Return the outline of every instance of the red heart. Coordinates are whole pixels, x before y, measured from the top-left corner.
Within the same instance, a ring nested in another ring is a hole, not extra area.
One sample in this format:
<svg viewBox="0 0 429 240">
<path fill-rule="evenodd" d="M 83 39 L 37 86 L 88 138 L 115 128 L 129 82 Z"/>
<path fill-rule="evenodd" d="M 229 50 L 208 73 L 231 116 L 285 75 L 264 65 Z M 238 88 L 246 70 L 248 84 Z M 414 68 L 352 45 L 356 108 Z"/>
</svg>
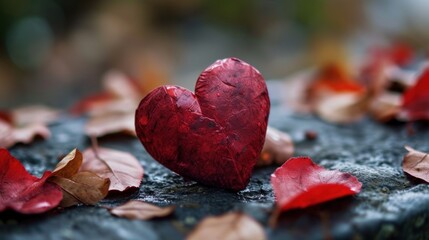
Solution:
<svg viewBox="0 0 429 240">
<path fill-rule="evenodd" d="M 267 88 L 264 80 L 260 73 L 252 66 L 236 58 L 229 58 L 217 61 L 202 72 L 196 83 L 195 94 L 188 90 L 177 86 L 162 86 L 149 93 L 140 103 L 136 111 L 135 123 L 137 135 L 148 152 L 159 162 L 171 170 L 186 178 L 191 179 L 206 185 L 236 190 L 244 189 L 248 183 L 254 166 L 264 144 L 270 105 Z"/>
</svg>

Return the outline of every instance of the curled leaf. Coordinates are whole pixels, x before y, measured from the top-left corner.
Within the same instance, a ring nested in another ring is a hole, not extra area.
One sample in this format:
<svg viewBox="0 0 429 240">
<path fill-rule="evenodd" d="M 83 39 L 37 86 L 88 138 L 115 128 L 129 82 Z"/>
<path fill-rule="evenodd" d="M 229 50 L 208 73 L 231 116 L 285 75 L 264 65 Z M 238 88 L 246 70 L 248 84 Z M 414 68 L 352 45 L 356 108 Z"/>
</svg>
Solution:
<svg viewBox="0 0 429 240">
<path fill-rule="evenodd" d="M 10 124 L 1 120 L 0 121 L 0 147 L 4 148 L 8 148 L 18 143 L 22 143 L 26 144 L 30 143 L 37 137 L 46 138 L 50 137 L 50 131 L 45 125 L 41 124 L 33 124 L 17 128 Z"/>
<path fill-rule="evenodd" d="M 402 167 L 404 172 L 414 177 L 424 180 L 425 182 L 429 182 L 429 158 L 427 153 L 421 152 L 414 149 L 408 146 L 405 147 L 408 152 L 404 157 Z"/>
<path fill-rule="evenodd" d="M 358 180 L 358 179 L 350 174 L 337 171 L 331 171 L 319 166 L 312 162 L 310 158 L 306 157 L 291 158 L 280 167 L 271 175 L 271 182 L 279 209 L 283 211 L 299 208 L 303 208 L 342 197 L 355 194 L 360 192 L 362 184 Z"/>
<path fill-rule="evenodd" d="M 241 213 L 228 213 L 223 215 L 214 217 L 208 217 L 202 220 L 190 234 L 187 238 L 187 240 L 198 240 L 202 239 L 209 240 L 215 240 L 219 239 L 232 240 L 236 239 L 245 240 L 262 240 L 266 239 L 263 227 L 259 223 L 249 216 L 245 214 Z"/>
<path fill-rule="evenodd" d="M 89 205 L 93 205 L 95 204 L 107 196 L 110 183 L 109 178 L 103 178 L 92 172 L 79 172 L 83 161 L 82 153 L 78 149 L 73 149 L 70 153 L 63 158 L 57 165 L 51 176 L 48 180 L 60 186 L 63 192 L 63 198 L 60 204 L 63 207 L 69 207 L 81 203 Z"/>
<path fill-rule="evenodd" d="M 42 106 L 30 106 L 18 108 L 9 112 L 0 112 L 0 147 L 7 148 L 19 143 L 27 144 L 33 141 L 36 137 L 47 138 L 51 135 L 49 130 L 46 124 L 50 123 L 58 118 L 58 111 Z"/>
<path fill-rule="evenodd" d="M 264 144 L 260 157 L 257 162 L 257 166 L 262 166 L 269 165 L 273 163 L 282 164 L 292 156 L 294 152 L 294 146 L 291 138 L 288 134 L 271 127 L 268 127 Z"/>
<path fill-rule="evenodd" d="M 79 150 L 75 149 L 73 149 L 70 153 L 65 156 L 56 166 L 54 170 L 52 175 L 65 178 L 69 178 L 76 174 L 79 170 L 82 164 L 82 154 Z"/>
<path fill-rule="evenodd" d="M 62 198 L 62 194 L 60 188 L 54 184 L 45 181 L 52 174 L 46 171 L 40 179 L 29 174 L 21 163 L 16 159 L 5 149 L 0 149 L 0 212 L 1 212 L 7 209 L 11 209 L 17 212 L 25 214 L 32 214 L 45 212 L 56 207 L 60 202 Z"/>
<path fill-rule="evenodd" d="M 159 207 L 152 204 L 137 200 L 131 200 L 124 204 L 116 207 L 109 210 L 111 214 L 116 216 L 130 219 L 149 220 L 155 218 L 165 217 L 170 215 L 174 212 L 175 208 L 174 206 L 163 207 Z"/>
<path fill-rule="evenodd" d="M 109 178 L 111 182 L 109 189 L 109 191 L 118 191 L 122 192 L 131 188 L 138 188 L 142 180 L 144 171 L 137 159 L 132 155 L 128 153 L 116 150 L 105 148 L 91 148 L 83 151 L 83 163 L 80 170 L 93 172 L 103 178 Z"/>
</svg>

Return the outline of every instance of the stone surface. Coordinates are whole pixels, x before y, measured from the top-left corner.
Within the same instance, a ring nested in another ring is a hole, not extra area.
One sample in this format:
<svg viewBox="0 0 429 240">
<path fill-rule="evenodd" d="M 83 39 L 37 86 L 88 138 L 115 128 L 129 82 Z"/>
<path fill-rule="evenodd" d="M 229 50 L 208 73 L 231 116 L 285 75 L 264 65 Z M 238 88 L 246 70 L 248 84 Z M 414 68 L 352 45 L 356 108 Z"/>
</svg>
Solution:
<svg viewBox="0 0 429 240">
<path fill-rule="evenodd" d="M 270 239 L 323 239 L 329 237 L 336 239 L 427 239 L 429 235 L 429 185 L 411 179 L 405 176 L 401 168 L 402 157 L 407 151 L 402 147 L 406 144 L 422 151 L 429 151 L 429 127 L 422 124 L 415 124 L 415 135 L 409 137 L 405 123 L 382 125 L 367 119 L 355 124 L 343 126 L 329 124 L 311 116 L 291 115 L 281 103 L 281 92 L 276 83 L 271 82 L 269 88 L 272 105 L 270 120 L 270 125 L 290 133 L 297 145 L 297 155 L 308 155 L 316 162 L 329 169 L 336 169 L 352 173 L 363 183 L 362 192 L 355 197 L 345 198 L 304 210 L 297 210 L 283 214 L 276 229 L 269 228 L 267 223 L 274 201 L 269 179 L 276 166 L 256 169 L 247 188 L 237 193 L 219 189 L 205 187 L 195 183 L 186 181 L 160 165 L 147 154 L 137 139 L 121 136 L 108 137 L 101 140 L 100 145 L 130 152 L 137 157 L 145 169 L 145 177 L 139 191 L 127 196 L 119 196 L 103 201 L 96 206 L 81 206 L 59 210 L 36 216 L 20 216 L 10 213 L 0 214 L 0 239 L 91 239 L 103 237 L 103 239 L 181 239 L 205 216 L 219 214 L 229 211 L 244 211 L 263 224 Z M 83 134 L 84 119 L 75 119 L 65 118 L 52 125 L 53 136 L 48 141 L 39 141 L 28 146 L 20 145 L 11 149 L 12 154 L 23 161 L 25 166 L 30 172 L 39 176 L 47 169 L 52 169 L 60 156 L 67 153 L 74 147 L 83 149 L 89 145 L 89 141 Z M 113 206 L 130 199 L 139 199 L 161 205 L 173 204 L 178 206 L 175 215 L 166 219 L 146 221 L 134 221 L 112 217 L 103 206 Z M 318 132 L 318 139 L 311 141 L 305 140 L 305 130 L 312 130 Z"/>
</svg>

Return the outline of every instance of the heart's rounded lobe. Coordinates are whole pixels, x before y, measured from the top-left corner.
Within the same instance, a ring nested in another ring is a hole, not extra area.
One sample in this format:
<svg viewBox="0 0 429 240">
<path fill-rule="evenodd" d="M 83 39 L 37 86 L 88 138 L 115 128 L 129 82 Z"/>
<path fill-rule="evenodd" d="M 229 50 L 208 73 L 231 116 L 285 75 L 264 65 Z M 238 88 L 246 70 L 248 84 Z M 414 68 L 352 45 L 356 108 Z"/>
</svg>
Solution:
<svg viewBox="0 0 429 240">
<path fill-rule="evenodd" d="M 236 58 L 229 58 L 217 61 L 202 72 L 197 81 L 195 89 L 195 94 L 188 90 L 177 86 L 163 86 L 155 89 L 146 96 L 140 103 L 136 111 L 135 123 L 137 135 L 146 149 L 153 158 L 171 170 L 186 178 L 191 179 L 206 185 L 235 190 L 241 190 L 247 186 L 255 164 L 264 144 L 270 106 L 267 88 L 262 75 L 252 66 Z"/>
</svg>

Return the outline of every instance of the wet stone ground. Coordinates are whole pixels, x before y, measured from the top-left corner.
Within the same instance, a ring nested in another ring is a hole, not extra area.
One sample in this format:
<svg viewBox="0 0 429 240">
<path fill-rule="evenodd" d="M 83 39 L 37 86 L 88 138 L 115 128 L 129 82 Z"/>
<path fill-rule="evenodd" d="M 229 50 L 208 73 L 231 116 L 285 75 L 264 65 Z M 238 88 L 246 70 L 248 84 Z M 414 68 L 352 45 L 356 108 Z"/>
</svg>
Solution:
<svg viewBox="0 0 429 240">
<path fill-rule="evenodd" d="M 417 181 L 405 176 L 401 169 L 401 162 L 406 150 L 402 147 L 406 144 L 423 151 L 429 151 L 429 128 L 421 124 L 415 124 L 415 135 L 409 136 L 406 125 L 401 123 L 382 125 L 367 119 L 353 125 L 339 126 L 326 123 L 314 117 L 289 114 L 281 104 L 280 92 L 275 84 L 269 83 L 272 103 L 270 125 L 290 133 L 296 143 L 297 150 L 296 155 L 308 155 L 316 162 L 327 168 L 349 172 L 356 176 L 363 184 L 362 192 L 354 197 L 349 197 L 303 210 L 292 211 L 282 215 L 275 229 L 268 227 L 268 221 L 274 202 L 273 192 L 269 180 L 275 166 L 256 169 L 247 188 L 238 193 L 202 186 L 194 182 L 185 181 L 156 162 L 148 155 L 137 139 L 123 136 L 112 136 L 100 140 L 100 145 L 130 152 L 138 158 L 145 170 L 145 176 L 139 191 L 126 196 L 118 196 L 103 201 L 96 206 L 80 206 L 52 211 L 45 214 L 34 216 L 20 216 L 10 213 L 0 214 L 0 239 L 32 239 L 36 240 L 57 239 L 157 239 L 183 239 L 190 230 L 204 217 L 232 211 L 243 211 L 252 216 L 264 226 L 270 239 L 429 239 L 429 185 Z M 11 149 L 12 154 L 23 162 L 25 166 L 31 173 L 39 176 L 46 170 L 54 167 L 59 157 L 76 147 L 83 149 L 89 146 L 89 141 L 83 134 L 84 119 L 65 118 L 52 125 L 52 137 L 46 141 L 38 141 L 30 145 L 20 145 Z M 177 209 L 174 216 L 160 220 L 142 221 L 122 219 L 111 216 L 103 206 L 115 206 L 129 199 L 138 199 L 161 205 L 176 205 Z M 318 139 L 311 141 L 305 139 L 304 134 L 307 129 L 318 132 Z"/>
</svg>

